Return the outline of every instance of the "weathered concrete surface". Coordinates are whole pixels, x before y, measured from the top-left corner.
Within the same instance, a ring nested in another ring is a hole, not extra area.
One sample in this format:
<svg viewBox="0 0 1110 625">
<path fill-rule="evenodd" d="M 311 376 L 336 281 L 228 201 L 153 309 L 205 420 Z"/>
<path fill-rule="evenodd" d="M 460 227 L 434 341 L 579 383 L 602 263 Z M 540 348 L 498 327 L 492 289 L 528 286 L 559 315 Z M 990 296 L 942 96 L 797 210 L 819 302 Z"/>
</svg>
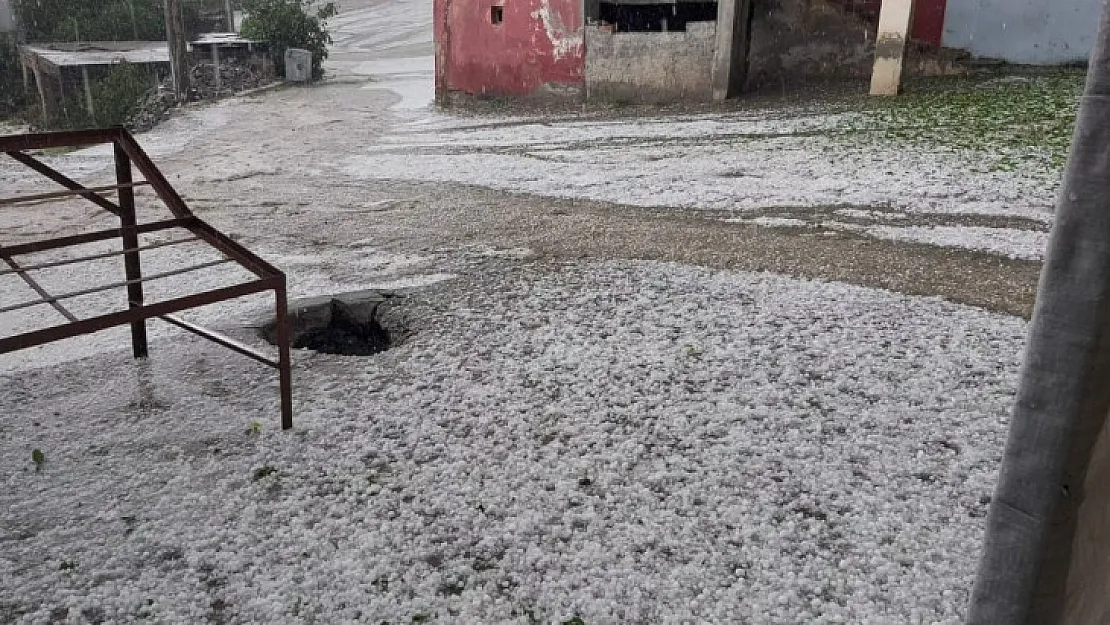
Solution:
<svg viewBox="0 0 1110 625">
<path fill-rule="evenodd" d="M 875 59 L 870 91 L 871 95 L 896 95 L 900 92 L 903 69 L 903 64 L 914 7 L 914 0 L 891 0 L 883 3 L 876 42 Z"/>
<path fill-rule="evenodd" d="M 637 32 L 613 33 L 596 26 L 586 26 L 586 79 L 588 99 L 632 103 L 650 103 L 707 101 L 712 98 L 712 82 L 711 78 L 716 38 L 716 24 L 712 22 L 695 22 L 688 24 L 686 32 Z"/>
<path fill-rule="evenodd" d="M 526 0 L 519 2 L 504 2 L 500 0 L 434 0 L 437 96 L 443 101 L 452 91 L 481 96 L 524 95 L 579 96 L 583 88 L 584 48 L 581 3 L 562 0 Z"/>
<path fill-rule="evenodd" d="M 753 21 L 749 71 L 749 83 L 754 86 L 784 82 L 794 83 L 817 79 L 844 78 L 861 78 L 869 75 L 873 58 L 875 26 L 866 20 L 824 0 L 780 0 L 773 2 L 757 2 Z"/>
<path fill-rule="evenodd" d="M 945 19 L 943 44 L 948 47 L 964 49 L 976 56 L 1003 59 L 1012 63 L 1031 64 L 1057 64 L 1087 59 L 1092 51 L 1101 4 L 1100 0 L 1055 0 L 1051 2 L 1040 0 L 949 0 Z"/>
<path fill-rule="evenodd" d="M 718 4 L 716 39 L 716 47 L 712 65 L 713 99 L 719 101 L 738 96 L 742 90 L 747 80 L 753 11 L 753 0 L 720 0 Z"/>
</svg>

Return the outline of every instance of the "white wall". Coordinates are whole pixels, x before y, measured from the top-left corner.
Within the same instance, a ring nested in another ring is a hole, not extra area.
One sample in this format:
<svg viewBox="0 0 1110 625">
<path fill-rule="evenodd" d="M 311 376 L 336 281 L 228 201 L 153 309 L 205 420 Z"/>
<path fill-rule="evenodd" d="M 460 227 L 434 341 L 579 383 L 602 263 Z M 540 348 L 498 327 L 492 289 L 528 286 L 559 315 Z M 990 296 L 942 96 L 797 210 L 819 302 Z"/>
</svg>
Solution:
<svg viewBox="0 0 1110 625">
<path fill-rule="evenodd" d="M 1013 63 L 1036 64 L 1055 64 L 1087 59 L 1092 50 L 1102 3 L 1098 0 L 948 0 L 943 41 L 944 46 L 968 50 L 976 56 L 1003 59 Z"/>
<path fill-rule="evenodd" d="M 14 31 L 14 25 L 13 12 L 11 6 L 11 0 L 0 0 L 0 33 Z"/>
</svg>

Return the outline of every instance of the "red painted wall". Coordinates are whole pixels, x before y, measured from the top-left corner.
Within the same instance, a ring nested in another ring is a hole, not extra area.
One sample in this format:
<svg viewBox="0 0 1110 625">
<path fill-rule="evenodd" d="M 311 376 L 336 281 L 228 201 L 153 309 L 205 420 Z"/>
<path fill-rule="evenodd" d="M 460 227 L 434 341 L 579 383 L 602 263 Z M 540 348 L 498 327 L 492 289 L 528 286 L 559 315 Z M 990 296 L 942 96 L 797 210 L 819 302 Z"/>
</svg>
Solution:
<svg viewBox="0 0 1110 625">
<path fill-rule="evenodd" d="M 437 92 L 442 95 L 450 90 L 479 95 L 528 95 L 547 85 L 580 88 L 584 87 L 585 60 L 583 38 L 583 18 L 580 0 L 434 0 L 437 73 Z M 491 15 L 493 6 L 501 6 L 503 22 L 494 25 Z"/>
<path fill-rule="evenodd" d="M 913 23 L 911 34 L 911 39 L 938 47 L 942 45 L 943 34 L 947 0 L 916 0 Z"/>
<path fill-rule="evenodd" d="M 940 47 L 942 40 L 947 0 L 916 0 L 911 36 L 913 40 Z M 867 18 L 877 21 L 882 2 L 882 0 L 833 0 L 849 10 Z"/>
</svg>

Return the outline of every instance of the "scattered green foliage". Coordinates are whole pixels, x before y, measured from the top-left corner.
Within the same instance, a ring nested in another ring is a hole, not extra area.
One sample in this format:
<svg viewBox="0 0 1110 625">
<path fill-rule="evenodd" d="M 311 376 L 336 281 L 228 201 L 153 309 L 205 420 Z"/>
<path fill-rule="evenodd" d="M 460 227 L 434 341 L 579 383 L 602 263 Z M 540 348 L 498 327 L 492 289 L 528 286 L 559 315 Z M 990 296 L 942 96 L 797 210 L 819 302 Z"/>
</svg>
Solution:
<svg viewBox="0 0 1110 625">
<path fill-rule="evenodd" d="M 861 115 L 849 117 L 839 130 L 859 141 L 891 141 L 912 149 L 961 153 L 968 156 L 973 168 L 980 171 L 1009 171 L 1032 168 L 1059 170 L 1066 162 L 1084 82 L 1084 72 L 1075 70 L 1062 70 L 1050 73 L 971 80 L 934 80 L 896 98 L 867 100 Z"/>
<path fill-rule="evenodd" d="M 69 560 L 62 560 L 59 566 L 59 570 L 62 571 L 72 570 L 77 568 L 76 563 Z"/>
<path fill-rule="evenodd" d="M 40 472 L 45 464 L 46 460 L 45 455 L 40 449 L 36 448 L 32 452 L 31 456 L 32 460 L 35 465 L 36 472 Z"/>
<path fill-rule="evenodd" d="M 262 424 L 258 421 L 254 419 L 249 426 L 247 432 L 248 435 L 260 435 L 263 430 Z"/>
<path fill-rule="evenodd" d="M 423 623 L 428 622 L 432 619 L 429 615 L 422 613 L 417 613 L 412 617 L 411 622 L 414 623 Z"/>
<path fill-rule="evenodd" d="M 318 6 L 311 0 L 245 0 L 244 5 L 247 15 L 241 29 L 242 36 L 251 39 L 269 42 L 276 66 L 282 67 L 284 63 L 284 54 L 287 49 L 298 48 L 312 52 L 312 77 L 317 80 L 323 77 L 323 63 L 328 55 L 328 46 L 333 41 L 327 29 L 326 20 L 336 15 L 338 10 L 335 2 L 324 2 Z"/>
</svg>

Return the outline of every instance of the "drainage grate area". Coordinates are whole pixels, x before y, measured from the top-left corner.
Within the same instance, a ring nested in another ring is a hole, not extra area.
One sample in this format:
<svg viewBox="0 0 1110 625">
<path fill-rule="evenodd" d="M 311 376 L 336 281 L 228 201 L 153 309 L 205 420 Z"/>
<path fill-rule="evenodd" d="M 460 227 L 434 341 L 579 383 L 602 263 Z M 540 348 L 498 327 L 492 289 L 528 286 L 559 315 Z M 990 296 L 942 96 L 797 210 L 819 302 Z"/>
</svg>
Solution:
<svg viewBox="0 0 1110 625">
<path fill-rule="evenodd" d="M 290 304 L 290 321 L 293 348 L 308 349 L 322 353 L 346 356 L 370 356 L 388 350 L 394 343 L 390 333 L 379 321 L 378 314 L 382 305 L 395 297 L 392 295 L 374 291 L 362 291 L 295 301 Z M 276 323 L 272 321 L 263 327 L 263 335 L 270 344 L 276 344 Z"/>
</svg>

